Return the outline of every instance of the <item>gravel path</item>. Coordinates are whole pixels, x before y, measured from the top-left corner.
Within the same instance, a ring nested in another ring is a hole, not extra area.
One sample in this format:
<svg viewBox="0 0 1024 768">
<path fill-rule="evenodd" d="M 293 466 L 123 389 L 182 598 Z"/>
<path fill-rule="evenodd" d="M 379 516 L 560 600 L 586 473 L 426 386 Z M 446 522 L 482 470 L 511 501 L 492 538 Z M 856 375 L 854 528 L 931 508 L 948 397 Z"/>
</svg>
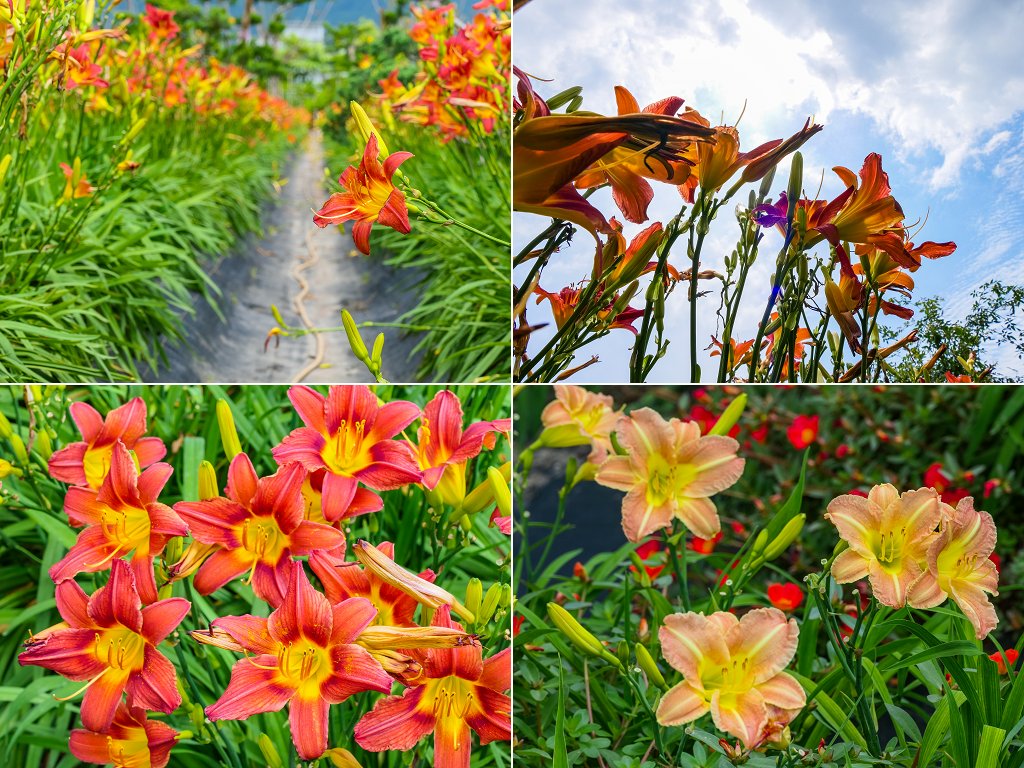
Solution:
<svg viewBox="0 0 1024 768">
<path fill-rule="evenodd" d="M 341 327 L 340 309 L 347 308 L 358 321 L 392 322 L 416 303 L 415 276 L 386 268 L 377 259 L 362 257 L 355 249 L 350 237 L 332 226 L 320 231 L 312 222 L 312 210 L 319 208 L 328 196 L 323 171 L 325 160 L 320 134 L 313 131 L 293 161 L 277 200 L 266 208 L 263 220 L 265 236 L 245 238 L 232 253 L 210 266 L 210 275 L 222 292 L 217 304 L 223 319 L 198 295 L 192 313 L 184 318 L 186 342 L 166 347 L 170 365 L 158 371 L 143 371 L 144 381 L 171 383 L 371 382 L 368 371 L 353 355 L 342 331 L 279 339 L 264 352 L 266 334 L 276 324 L 269 307 L 276 304 L 286 322 L 293 327 Z M 415 362 L 407 358 L 417 339 L 401 335 L 397 329 L 385 329 L 387 341 L 384 350 L 384 375 L 393 382 L 415 381 Z M 377 331 L 367 328 L 362 332 L 369 346 Z"/>
</svg>

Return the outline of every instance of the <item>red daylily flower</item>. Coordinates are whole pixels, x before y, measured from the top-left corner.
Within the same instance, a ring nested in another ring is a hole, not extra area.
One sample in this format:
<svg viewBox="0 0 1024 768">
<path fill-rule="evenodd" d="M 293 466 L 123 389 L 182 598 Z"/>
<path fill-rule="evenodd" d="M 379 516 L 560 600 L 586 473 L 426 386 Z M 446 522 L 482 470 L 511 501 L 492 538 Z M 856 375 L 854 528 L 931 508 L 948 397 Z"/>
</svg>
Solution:
<svg viewBox="0 0 1024 768">
<path fill-rule="evenodd" d="M 101 764 L 113 763 L 116 767 L 133 768 L 165 768 L 179 732 L 162 722 L 148 719 L 145 710 L 139 707 L 131 707 L 119 702 L 110 727 L 101 732 L 78 729 L 72 730 L 69 741 L 70 750 L 80 761 Z"/>
<path fill-rule="evenodd" d="M 1008 649 L 1003 653 L 993 653 L 987 657 L 996 663 L 999 673 L 1003 675 L 1008 674 L 1008 669 L 1015 666 L 1019 658 L 1019 652 L 1014 649 Z"/>
<path fill-rule="evenodd" d="M 359 165 L 346 168 L 338 179 L 345 191 L 332 194 L 323 206 L 314 216 L 313 221 L 318 227 L 323 228 L 330 224 L 351 220 L 355 222 L 351 233 L 356 246 L 363 254 L 370 255 L 369 238 L 374 221 L 407 235 L 411 230 L 404 194 L 392 184 L 392 178 L 399 166 L 414 155 L 405 151 L 392 153 L 381 164 L 377 136 L 371 132 Z"/>
<path fill-rule="evenodd" d="M 203 564 L 195 574 L 194 585 L 201 594 L 210 594 L 237 576 L 250 571 L 255 594 L 273 606 L 280 605 L 286 594 L 292 555 L 309 555 L 318 550 L 332 550 L 345 543 L 344 535 L 332 527 L 302 519 L 305 507 L 301 492 L 305 471 L 300 464 L 290 464 L 269 477 L 258 478 L 251 461 L 245 453 L 238 453 L 229 467 L 227 496 L 195 502 L 179 502 L 174 508 L 189 525 L 193 537 L 199 542 L 220 547 Z"/>
<path fill-rule="evenodd" d="M 511 515 L 501 517 L 499 508 L 496 506 L 489 519 L 489 526 L 497 527 L 500 532 L 506 535 L 511 535 L 512 531 L 512 519 Z"/>
<path fill-rule="evenodd" d="M 692 537 L 691 541 L 687 543 L 688 548 L 695 552 L 706 555 L 712 554 L 723 535 L 721 531 L 710 539 L 706 539 L 695 536 Z"/>
<path fill-rule="evenodd" d="M 789 612 L 795 610 L 803 603 L 804 598 L 804 594 L 800 586 L 794 583 L 773 583 L 768 585 L 767 595 L 773 607 Z"/>
<path fill-rule="evenodd" d="M 328 747 L 328 713 L 330 705 L 340 703 L 352 695 L 364 691 L 390 692 L 392 679 L 368 651 L 354 642 L 373 621 L 377 612 L 370 600 L 353 598 L 332 607 L 326 597 L 311 586 L 301 563 L 295 562 L 291 568 L 290 583 L 284 602 L 266 619 L 249 615 L 217 618 L 210 626 L 224 631 L 244 650 L 257 655 L 235 662 L 228 687 L 219 700 L 205 709 L 210 720 L 245 719 L 256 713 L 280 711 L 287 703 L 293 742 L 302 760 L 312 760 L 321 756 Z"/>
<path fill-rule="evenodd" d="M 171 508 L 156 501 L 173 471 L 170 465 L 160 462 L 152 465 L 139 476 L 133 460 L 122 442 L 118 441 L 112 448 L 110 470 L 98 491 L 82 486 L 71 487 L 65 497 L 64 508 L 74 526 L 87 526 L 63 559 L 50 568 L 49 576 L 56 584 L 71 578 L 84 571 L 94 572 L 106 569 L 113 559 L 134 551 L 130 563 L 141 599 L 146 604 L 156 602 L 158 597 L 153 570 L 153 558 L 161 553 L 169 539 L 188 534 L 188 526 Z"/>
<path fill-rule="evenodd" d="M 375 394 L 366 386 L 331 386 L 327 398 L 305 386 L 291 387 L 287 395 L 306 426 L 295 430 L 273 449 L 274 459 L 282 465 L 297 461 L 310 472 L 326 469 L 323 483 L 322 510 L 325 518 L 331 522 L 383 509 L 383 500 L 370 490 L 385 491 L 421 481 L 422 476 L 408 443 L 391 439 L 419 417 L 420 409 L 412 402 L 394 401 L 379 407 Z M 361 482 L 368 488 L 358 487 Z"/>
<path fill-rule="evenodd" d="M 383 580 L 371 570 L 362 568 L 358 563 L 348 562 L 339 565 L 328 557 L 315 551 L 309 558 L 309 565 L 320 580 L 329 601 L 334 604 L 356 597 L 369 599 L 377 610 L 374 625 L 406 627 L 416 626 L 413 616 L 419 603 L 415 598 Z M 394 545 L 390 542 L 383 542 L 377 545 L 377 549 L 390 559 L 394 560 Z M 432 570 L 428 569 L 418 574 L 420 578 L 433 583 L 436 577 Z"/>
<path fill-rule="evenodd" d="M 442 500 L 452 506 L 460 506 L 466 495 L 466 470 L 468 460 L 479 455 L 484 448 L 491 449 L 496 445 L 496 433 L 508 433 L 511 428 L 511 419 L 475 422 L 463 432 L 463 411 L 458 397 L 450 391 L 444 390 L 436 395 L 425 407 L 418 432 L 417 444 L 408 446 L 414 451 L 423 474 L 422 485 L 429 490 L 436 490 Z"/>
<path fill-rule="evenodd" d="M 169 41 L 175 38 L 180 30 L 179 26 L 174 21 L 174 12 L 162 9 L 147 3 L 145 15 L 142 20 L 149 31 L 149 42 L 158 42 Z"/>
<path fill-rule="evenodd" d="M 93 407 L 83 402 L 72 403 L 69 409 L 71 416 L 83 437 L 83 441 L 71 443 L 52 454 L 49 460 L 50 475 L 60 481 L 74 485 L 88 485 L 95 489 L 100 487 L 110 468 L 114 445 L 120 440 L 126 448 L 134 452 L 139 467 L 143 469 L 160 460 L 166 455 L 166 447 L 158 437 L 143 437 L 146 431 L 146 405 L 142 398 L 136 397 L 102 417 Z"/>
<path fill-rule="evenodd" d="M 126 690 L 134 706 L 170 713 L 181 704 L 174 667 L 155 647 L 176 628 L 190 608 L 190 602 L 182 598 L 170 598 L 142 607 L 131 570 L 124 560 L 113 560 L 109 582 L 88 597 L 76 582 L 68 580 L 56 586 L 57 608 L 64 622 L 32 637 L 18 659 L 20 664 L 42 666 L 75 681 L 88 681 L 81 707 L 82 722 L 88 730 L 99 732 L 110 728 L 122 695 Z"/>
<path fill-rule="evenodd" d="M 798 415 L 787 430 L 787 437 L 794 448 L 801 450 L 814 443 L 818 436 L 819 418 L 817 415 L 812 416 L 802 415 Z"/>
<path fill-rule="evenodd" d="M 354 735 L 358 744 L 369 751 L 408 750 L 430 733 L 434 732 L 434 765 L 446 768 L 470 768 L 471 729 L 477 732 L 481 744 L 511 739 L 511 698 L 504 693 L 511 684 L 510 648 L 484 660 L 479 645 L 449 649 L 432 649 L 422 653 L 422 684 L 407 688 L 401 696 L 390 696 L 379 701 L 355 726 Z M 435 610 L 433 626 L 462 629 L 458 623 L 451 621 L 448 605 Z"/>
<path fill-rule="evenodd" d="M 97 64 L 93 58 L 89 43 L 83 43 L 75 47 L 67 42 L 59 45 L 51 53 L 50 57 L 59 61 L 63 67 L 62 74 L 64 78 L 64 90 L 71 90 L 84 86 L 92 86 L 98 88 L 107 88 L 110 84 L 100 76 L 103 74 L 103 67 Z"/>
</svg>

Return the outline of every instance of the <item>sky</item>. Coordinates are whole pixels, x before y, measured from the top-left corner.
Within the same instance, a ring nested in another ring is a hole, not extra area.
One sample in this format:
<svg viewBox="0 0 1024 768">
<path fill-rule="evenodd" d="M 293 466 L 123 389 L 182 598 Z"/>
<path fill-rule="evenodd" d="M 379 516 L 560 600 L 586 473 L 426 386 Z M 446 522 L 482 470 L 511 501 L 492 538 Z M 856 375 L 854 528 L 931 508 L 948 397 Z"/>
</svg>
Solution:
<svg viewBox="0 0 1024 768">
<path fill-rule="evenodd" d="M 915 298 L 945 296 L 948 316 L 962 318 L 971 305 L 970 292 L 992 278 L 1021 284 L 1024 267 L 1024 57 L 1020 57 L 1020 38 L 1024 25 L 1024 0 L 1005 2 L 946 0 L 840 3 L 803 0 L 633 0 L 627 4 L 617 0 L 531 0 L 514 18 L 514 62 L 532 75 L 553 81 L 534 86 L 545 96 L 574 85 L 583 86 L 584 110 L 615 115 L 614 85 L 627 86 L 642 106 L 670 95 L 680 96 L 714 123 L 733 124 L 739 116 L 741 151 L 795 133 L 809 115 L 826 127 L 804 146 L 804 189 L 813 194 L 822 178 L 820 198 L 833 199 L 843 188 L 831 168 L 838 165 L 859 171 L 868 152 L 880 152 L 894 195 L 906 213 L 908 226 L 928 217 L 916 241 L 957 242 L 955 254 L 923 265 L 915 274 Z M 676 290 L 667 306 L 666 327 L 677 329 L 668 353 L 648 381 L 676 381 L 688 378 L 688 307 L 684 290 Z M 578 356 L 577 364 L 596 352 L 602 361 L 572 378 L 577 382 L 625 381 L 632 334 L 617 330 Z M 737 340 L 752 338 L 765 303 L 780 236 L 774 231 L 767 233 L 747 285 L 766 285 L 764 296 L 746 291 Z M 555 254 L 540 285 L 552 292 L 589 274 L 593 250 L 582 231 L 571 247 Z M 721 268 L 721 255 L 734 248 L 737 229 L 731 210 L 723 210 L 712 226 L 701 268 Z M 627 237 L 654 221 L 666 221 L 678 211 L 679 197 L 668 187 L 657 184 L 647 225 L 626 224 Z M 546 225 L 540 216 L 516 213 L 512 226 L 516 252 Z M 718 301 L 708 298 L 699 306 L 698 339 L 710 344 Z M 1024 375 L 1021 364 L 1008 354 L 998 357 L 1003 375 Z M 607 215 L 623 219 L 604 190 L 591 200 Z M 530 304 L 530 324 L 551 320 L 547 302 L 539 307 Z M 772 196 L 785 189 L 789 162 L 780 165 Z M 548 336 L 539 330 L 529 346 L 538 350 Z M 673 263 L 686 267 L 677 251 Z"/>
</svg>

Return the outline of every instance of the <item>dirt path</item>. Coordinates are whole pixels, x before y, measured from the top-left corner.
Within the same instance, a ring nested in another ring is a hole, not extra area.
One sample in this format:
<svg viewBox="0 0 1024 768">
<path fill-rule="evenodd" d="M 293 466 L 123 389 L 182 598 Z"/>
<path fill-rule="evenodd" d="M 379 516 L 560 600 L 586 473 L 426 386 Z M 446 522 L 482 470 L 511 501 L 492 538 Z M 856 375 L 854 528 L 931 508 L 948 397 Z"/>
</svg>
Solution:
<svg viewBox="0 0 1024 768">
<path fill-rule="evenodd" d="M 203 300 L 197 296 L 193 313 L 185 318 L 186 342 L 167 348 L 169 367 L 142 373 L 145 381 L 172 383 L 370 382 L 369 372 L 351 353 L 344 333 L 309 334 L 298 338 L 283 338 L 264 352 L 264 341 L 269 330 L 276 325 L 269 307 L 276 304 L 286 322 L 293 327 L 340 327 L 340 309 L 347 308 L 358 321 L 392 322 L 415 304 L 414 277 L 384 267 L 379 260 L 358 256 L 350 237 L 332 226 L 321 231 L 312 224 L 312 210 L 319 208 L 328 196 L 323 171 L 325 160 L 320 134 L 314 131 L 293 159 L 277 201 L 266 208 L 263 220 L 265 236 L 245 238 L 230 255 L 210 267 L 210 275 L 223 292 L 217 303 L 224 320 Z M 399 330 L 385 330 L 387 341 L 384 352 L 384 374 L 392 381 L 415 381 L 415 364 L 407 359 L 416 339 L 400 336 Z M 369 345 L 377 331 L 363 330 Z"/>
</svg>

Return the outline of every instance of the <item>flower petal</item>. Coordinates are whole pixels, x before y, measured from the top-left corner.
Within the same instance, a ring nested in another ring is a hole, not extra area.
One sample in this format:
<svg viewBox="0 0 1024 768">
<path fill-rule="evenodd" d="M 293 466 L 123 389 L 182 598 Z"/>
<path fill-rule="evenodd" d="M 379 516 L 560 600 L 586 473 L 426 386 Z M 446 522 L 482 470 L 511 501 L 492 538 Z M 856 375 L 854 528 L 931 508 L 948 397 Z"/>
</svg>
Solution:
<svg viewBox="0 0 1024 768">
<path fill-rule="evenodd" d="M 801 685 L 789 674 L 782 672 L 756 686 L 766 703 L 783 709 L 790 710 L 802 709 L 806 704 L 806 693 Z"/>
<path fill-rule="evenodd" d="M 381 665 L 366 649 L 354 644 L 338 644 L 331 648 L 331 660 L 334 673 L 322 683 L 321 694 L 325 700 L 333 704 L 339 703 L 354 694 L 366 691 L 376 691 L 382 693 L 390 693 L 393 679 L 386 673 Z"/>
<path fill-rule="evenodd" d="M 231 549 L 235 549 L 241 546 L 236 530 L 250 515 L 249 511 L 239 503 L 223 497 L 219 497 L 196 502 L 179 502 L 173 506 L 174 512 L 185 521 L 193 537 L 202 543 L 214 544 Z"/>
<path fill-rule="evenodd" d="M 226 490 L 228 497 L 242 506 L 248 508 L 252 506 L 252 502 L 258 491 L 258 476 L 250 458 L 244 452 L 235 455 L 231 462 L 228 473 L 228 482 Z"/>
<path fill-rule="evenodd" d="M 662 654 L 669 663 L 694 685 L 700 685 L 700 670 L 706 665 L 721 667 L 729 666 L 729 649 L 718 625 L 710 621 L 706 616 L 691 612 L 667 616 L 659 632 Z"/>
<path fill-rule="evenodd" d="M 141 630 L 143 622 L 140 600 L 136 589 L 134 577 L 127 561 L 116 559 L 111 562 L 111 575 L 108 583 L 96 591 L 89 599 L 88 612 L 100 627 L 109 627 L 120 624 L 136 632 Z"/>
<path fill-rule="evenodd" d="M 193 579 L 193 585 L 200 594 L 209 595 L 239 575 L 246 572 L 251 566 L 251 561 L 246 559 L 245 551 L 238 549 L 231 550 L 219 550 L 215 552 L 200 566 Z"/>
<path fill-rule="evenodd" d="M 157 645 L 171 633 L 181 622 L 188 613 L 191 607 L 191 602 L 183 598 L 167 598 L 142 608 L 143 623 L 141 633 L 153 646 Z"/>
<path fill-rule="evenodd" d="M 377 616 L 377 609 L 371 601 L 362 597 L 352 597 L 333 606 L 333 630 L 330 643 L 354 643 L 363 630 L 372 623 Z"/>
<path fill-rule="evenodd" d="M 263 655 L 240 660 L 233 666 L 229 684 L 223 695 L 213 704 L 205 708 L 206 715 L 212 720 L 245 719 L 253 714 L 280 711 L 294 694 L 296 690 L 284 684 L 277 674 L 278 659 L 271 655 Z"/>
<path fill-rule="evenodd" d="M 291 569 L 289 589 L 282 604 L 269 616 L 268 625 L 271 636 L 276 640 L 285 644 L 305 638 L 322 647 L 326 647 L 331 636 L 333 624 L 331 606 L 326 597 L 311 585 L 301 563 L 296 563 Z"/>
<path fill-rule="evenodd" d="M 665 726 L 676 725 L 682 725 L 693 721 L 710 711 L 710 705 L 705 699 L 704 694 L 691 686 L 687 680 L 683 680 L 665 693 L 658 705 L 656 715 L 658 723 Z"/>
<path fill-rule="evenodd" d="M 436 722 L 429 705 L 422 703 L 425 687 L 417 686 L 405 690 L 401 696 L 391 696 L 379 699 L 371 711 L 364 715 L 355 726 L 354 739 L 364 749 L 375 752 L 390 750 L 409 750 L 434 729 Z"/>
<path fill-rule="evenodd" d="M 740 739 L 746 747 L 751 748 L 756 745 L 767 722 L 767 708 L 763 697 L 757 689 L 751 689 L 740 693 L 726 693 L 716 690 L 712 697 L 711 708 L 714 723 L 720 729 Z"/>
<path fill-rule="evenodd" d="M 293 742 L 301 759 L 306 760 L 313 760 L 320 757 L 326 751 L 328 744 L 328 717 L 329 703 L 318 696 L 307 698 L 296 696 L 289 703 L 289 719 Z"/>
<path fill-rule="evenodd" d="M 871 532 L 879 529 L 880 523 L 877 507 L 864 498 L 853 494 L 849 494 L 838 497 L 829 503 L 827 513 L 823 516 L 835 525 L 841 538 L 848 542 L 852 549 L 866 556 L 872 556 L 869 544 Z"/>
<path fill-rule="evenodd" d="M 675 507 L 674 515 L 683 522 L 690 531 L 700 538 L 707 539 L 714 538 L 722 529 L 715 504 L 708 498 L 684 498 L 678 500 Z"/>
<path fill-rule="evenodd" d="M 832 576 L 839 583 L 849 583 L 867 578 L 870 561 L 854 549 L 848 549 L 840 554 L 833 562 L 831 569 Z"/>
<path fill-rule="evenodd" d="M 94 625 L 88 613 L 88 597 L 80 586 L 74 580 L 66 580 L 56 585 L 55 595 L 58 611 L 63 619 L 73 628 L 90 628 Z"/>
<path fill-rule="evenodd" d="M 212 622 L 211 627 L 222 629 L 247 650 L 256 654 L 263 654 L 276 655 L 280 646 L 269 634 L 267 619 L 250 615 L 219 617 Z"/>
<path fill-rule="evenodd" d="M 326 399 L 319 393 L 307 386 L 298 385 L 291 387 L 288 391 L 288 397 L 299 416 L 307 427 L 317 432 L 326 433 L 326 424 L 324 418 Z"/>
<path fill-rule="evenodd" d="M 506 741 L 511 739 L 511 700 L 509 696 L 494 691 L 490 689 L 477 686 L 474 691 L 474 704 L 465 715 L 465 721 L 478 735 L 481 746 L 496 741 Z"/>
<path fill-rule="evenodd" d="M 637 486 L 627 494 L 622 503 L 622 528 L 627 538 L 631 541 L 636 542 L 648 535 L 658 530 L 669 526 L 672 519 L 672 505 L 667 501 L 659 505 L 649 502 L 646 485 Z"/>
<path fill-rule="evenodd" d="M 40 666 L 53 671 L 73 681 L 82 681 L 91 679 L 106 670 L 106 665 L 98 660 L 93 652 L 96 633 L 94 629 L 79 629 L 71 628 L 54 631 L 46 636 L 44 640 L 33 642 L 18 657 L 19 664 Z"/>
<path fill-rule="evenodd" d="M 145 647 L 143 667 L 131 675 L 127 683 L 127 691 L 133 704 L 148 710 L 159 711 L 167 713 L 173 712 L 181 703 L 181 696 L 178 690 L 175 670 L 171 662 L 151 645 Z"/>
<path fill-rule="evenodd" d="M 89 731 L 104 731 L 110 726 L 128 680 L 129 672 L 120 669 L 108 668 L 106 672 L 88 687 L 83 698 L 80 709 L 82 723 Z"/>
</svg>

